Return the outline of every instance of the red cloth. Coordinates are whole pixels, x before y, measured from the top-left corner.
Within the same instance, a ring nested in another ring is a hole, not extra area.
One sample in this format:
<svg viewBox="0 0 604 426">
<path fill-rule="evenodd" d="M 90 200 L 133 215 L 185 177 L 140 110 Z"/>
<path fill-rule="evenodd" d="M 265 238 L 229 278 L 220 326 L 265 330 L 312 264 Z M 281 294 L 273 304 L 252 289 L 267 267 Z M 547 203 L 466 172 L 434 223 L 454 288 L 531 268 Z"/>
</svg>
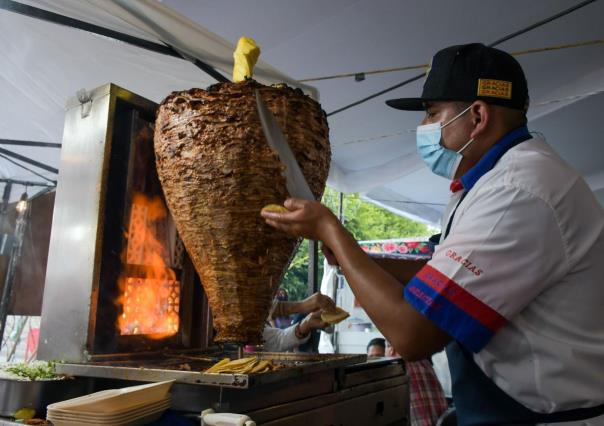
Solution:
<svg viewBox="0 0 604 426">
<path fill-rule="evenodd" d="M 446 411 L 448 407 L 443 390 L 435 374 L 430 361 L 426 359 L 418 361 L 406 363 L 407 370 L 410 378 L 410 414 L 411 426 L 430 426 L 435 425 L 440 415 Z"/>
<path fill-rule="evenodd" d="M 457 180 L 453 180 L 450 185 L 450 191 L 454 193 L 459 191 L 460 190 L 464 189 L 463 185 L 460 179 L 455 179 Z"/>
<path fill-rule="evenodd" d="M 28 333 L 27 340 L 25 356 L 25 360 L 28 361 L 34 358 L 37 353 L 39 337 L 39 328 L 31 328 Z"/>
</svg>

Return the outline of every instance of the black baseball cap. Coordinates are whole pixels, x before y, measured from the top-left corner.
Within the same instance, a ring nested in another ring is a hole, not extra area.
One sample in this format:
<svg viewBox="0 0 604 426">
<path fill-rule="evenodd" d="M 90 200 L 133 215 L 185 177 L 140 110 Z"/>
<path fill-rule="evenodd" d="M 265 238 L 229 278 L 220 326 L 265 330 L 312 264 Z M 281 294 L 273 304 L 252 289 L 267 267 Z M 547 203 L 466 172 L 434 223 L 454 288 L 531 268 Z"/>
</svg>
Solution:
<svg viewBox="0 0 604 426">
<path fill-rule="evenodd" d="M 404 98 L 388 100 L 385 104 L 400 110 L 420 111 L 425 109 L 424 103 L 431 101 L 464 101 L 471 102 L 477 100 L 482 100 L 488 103 L 526 111 L 529 103 L 528 89 L 524 72 L 516 59 L 506 52 L 478 43 L 452 46 L 441 50 L 435 54 L 428 69 L 421 97 L 417 98 Z"/>
</svg>

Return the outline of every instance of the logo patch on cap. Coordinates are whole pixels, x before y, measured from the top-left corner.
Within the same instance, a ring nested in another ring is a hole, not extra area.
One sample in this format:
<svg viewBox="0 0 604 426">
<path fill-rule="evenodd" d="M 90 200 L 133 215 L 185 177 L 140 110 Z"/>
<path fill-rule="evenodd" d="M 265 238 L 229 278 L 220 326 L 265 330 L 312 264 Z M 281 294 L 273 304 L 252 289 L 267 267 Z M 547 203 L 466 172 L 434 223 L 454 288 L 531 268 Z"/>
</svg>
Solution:
<svg viewBox="0 0 604 426">
<path fill-rule="evenodd" d="M 512 99 L 512 82 L 500 80 L 488 79 L 478 79 L 478 85 L 477 96 L 494 97 L 506 99 Z"/>
</svg>

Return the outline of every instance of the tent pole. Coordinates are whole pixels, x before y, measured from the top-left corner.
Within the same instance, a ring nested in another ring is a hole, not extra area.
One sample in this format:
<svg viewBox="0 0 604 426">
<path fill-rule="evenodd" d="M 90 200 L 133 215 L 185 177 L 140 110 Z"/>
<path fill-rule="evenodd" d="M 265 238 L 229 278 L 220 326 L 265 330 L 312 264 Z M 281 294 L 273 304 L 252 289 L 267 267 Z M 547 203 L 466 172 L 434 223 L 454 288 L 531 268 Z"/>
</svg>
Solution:
<svg viewBox="0 0 604 426">
<path fill-rule="evenodd" d="M 315 292 L 319 291 L 318 278 L 318 242 L 313 240 L 309 240 L 309 247 L 308 249 L 309 253 L 308 276 L 308 290 L 310 294 L 314 294 Z"/>
<path fill-rule="evenodd" d="M 343 192 L 338 192 L 338 218 L 340 222 L 344 225 L 344 196 Z M 332 294 L 330 295 L 336 304 L 337 302 L 338 290 L 340 281 L 342 278 L 340 277 L 341 271 L 338 265 L 338 272 L 335 277 L 335 281 L 333 284 Z M 331 342 L 334 349 L 334 353 L 338 353 L 338 341 L 339 333 L 337 330 L 337 326 L 333 326 L 333 331 L 331 335 Z"/>
<path fill-rule="evenodd" d="M 318 272 L 318 242 L 314 240 L 309 240 L 309 245 L 308 249 L 309 253 L 308 276 L 308 285 L 309 293 L 313 294 L 319 291 Z M 310 338 L 309 343 L 311 348 L 313 352 L 317 352 L 319 343 L 320 335 L 319 331 L 313 331 Z"/>
<path fill-rule="evenodd" d="M 0 348 L 2 344 L 10 304 L 12 296 L 13 286 L 17 268 L 19 262 L 21 257 L 21 253 L 23 238 L 27 224 L 27 220 L 29 216 L 29 203 L 26 198 L 21 200 L 25 202 L 25 207 L 18 210 L 14 234 L 14 241 L 10 256 L 6 275 L 4 281 L 4 286 L 2 292 L 2 296 L 0 300 Z"/>
<path fill-rule="evenodd" d="M 0 209 L 0 233 L 3 233 L 5 228 L 6 218 L 10 197 L 12 190 L 12 182 L 8 181 L 5 184 L 3 193 L 2 202 Z"/>
</svg>

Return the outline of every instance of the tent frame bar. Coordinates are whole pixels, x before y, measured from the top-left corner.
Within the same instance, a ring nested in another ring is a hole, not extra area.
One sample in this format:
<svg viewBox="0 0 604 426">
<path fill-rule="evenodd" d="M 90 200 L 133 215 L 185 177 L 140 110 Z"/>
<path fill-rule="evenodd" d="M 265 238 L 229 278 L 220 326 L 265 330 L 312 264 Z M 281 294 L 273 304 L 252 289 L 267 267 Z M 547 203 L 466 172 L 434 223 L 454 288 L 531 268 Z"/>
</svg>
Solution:
<svg viewBox="0 0 604 426">
<path fill-rule="evenodd" d="M 36 147 L 53 148 L 61 148 L 61 144 L 59 143 L 42 142 L 30 141 L 17 140 L 7 139 L 0 139 L 0 145 L 5 145 L 28 146 Z"/>
<path fill-rule="evenodd" d="M 58 175 L 58 169 L 53 168 L 47 164 L 36 161 L 26 156 L 15 153 L 12 151 L 0 148 L 0 154 L 18 159 L 24 162 L 54 173 Z M 0 145 L 5 145 L 28 146 L 47 148 L 61 148 L 61 144 L 57 143 L 28 141 L 5 139 L 0 139 Z M 18 166 L 23 168 L 41 177 L 42 176 L 18 163 L 14 162 L 8 158 L 4 157 L 7 160 Z M 52 185 L 44 184 L 41 186 L 56 186 L 56 182 L 46 178 Z M 0 182 L 5 182 L 7 179 L 0 179 Z M 39 184 L 34 186 L 40 186 Z"/>
<path fill-rule="evenodd" d="M 5 178 L 0 178 L 0 183 L 13 184 L 19 185 L 27 187 L 39 187 L 54 188 L 57 186 L 52 184 L 43 182 L 28 181 L 24 180 Z"/>
<path fill-rule="evenodd" d="M 210 65 L 196 58 L 186 58 L 171 46 L 164 44 L 160 44 L 116 31 L 83 21 L 45 10 L 17 2 L 13 0 L 0 0 L 0 8 L 12 12 L 54 23 L 90 32 L 114 39 L 154 52 L 191 61 L 196 66 L 215 79 L 220 82 L 230 81 L 214 68 Z"/>
<path fill-rule="evenodd" d="M 26 163 L 47 171 L 51 172 L 58 175 L 59 170 L 55 168 L 42 163 L 25 156 L 21 155 L 9 150 L 0 147 L 0 154 L 22 161 Z"/>
</svg>

